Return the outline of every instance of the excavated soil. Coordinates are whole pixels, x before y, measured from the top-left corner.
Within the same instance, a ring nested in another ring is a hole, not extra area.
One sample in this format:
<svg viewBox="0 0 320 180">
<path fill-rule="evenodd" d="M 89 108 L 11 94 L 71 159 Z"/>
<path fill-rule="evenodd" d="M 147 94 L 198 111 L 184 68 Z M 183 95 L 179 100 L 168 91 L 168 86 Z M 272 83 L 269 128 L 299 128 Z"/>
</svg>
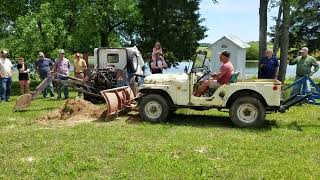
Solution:
<svg viewBox="0 0 320 180">
<path fill-rule="evenodd" d="M 39 118 L 39 121 L 42 123 L 58 122 L 59 123 L 75 123 L 88 122 L 98 120 L 105 120 L 106 117 L 105 112 L 106 111 L 106 107 L 100 107 L 82 99 L 69 99 L 64 102 L 64 104 L 62 108 L 61 108 L 48 113 L 46 116 Z"/>
</svg>

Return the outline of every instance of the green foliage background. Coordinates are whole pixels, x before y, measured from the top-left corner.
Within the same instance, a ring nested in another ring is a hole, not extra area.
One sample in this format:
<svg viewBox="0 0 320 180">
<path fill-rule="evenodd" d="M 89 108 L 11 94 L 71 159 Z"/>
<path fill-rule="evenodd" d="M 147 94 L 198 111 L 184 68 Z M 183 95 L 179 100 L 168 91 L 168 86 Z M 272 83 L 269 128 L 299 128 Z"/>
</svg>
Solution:
<svg viewBox="0 0 320 180">
<path fill-rule="evenodd" d="M 146 0 L 142 1 L 136 0 L 71 0 L 67 1 L 63 0 L 36 0 L 22 1 L 0 0 L 0 4 L 4 4 L 0 8 L 1 15 L 0 20 L 0 47 L 8 49 L 12 59 L 24 56 L 27 61 L 34 61 L 37 57 L 38 51 L 43 51 L 49 57 L 53 58 L 57 57 L 57 50 L 63 48 L 67 53 L 71 54 L 77 51 L 93 53 L 93 49 L 97 47 L 108 47 L 137 46 L 148 60 L 155 41 L 160 40 L 166 53 L 165 56 L 173 62 L 183 59 L 187 59 L 191 57 L 198 46 L 197 42 L 205 37 L 206 28 L 201 25 L 202 20 L 199 14 L 199 4 L 200 0 L 176 0 L 170 1 L 152 0 Z"/>
</svg>

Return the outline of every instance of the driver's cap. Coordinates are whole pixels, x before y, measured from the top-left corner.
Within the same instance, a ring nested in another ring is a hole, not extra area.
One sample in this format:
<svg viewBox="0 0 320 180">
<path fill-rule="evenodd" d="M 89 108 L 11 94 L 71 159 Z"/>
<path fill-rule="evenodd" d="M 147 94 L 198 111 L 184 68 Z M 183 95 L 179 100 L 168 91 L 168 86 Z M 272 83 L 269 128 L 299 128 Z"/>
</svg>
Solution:
<svg viewBox="0 0 320 180">
<path fill-rule="evenodd" d="M 229 58 L 231 54 L 226 50 L 224 51 L 223 51 L 219 54 L 224 56 L 228 58 Z"/>
</svg>

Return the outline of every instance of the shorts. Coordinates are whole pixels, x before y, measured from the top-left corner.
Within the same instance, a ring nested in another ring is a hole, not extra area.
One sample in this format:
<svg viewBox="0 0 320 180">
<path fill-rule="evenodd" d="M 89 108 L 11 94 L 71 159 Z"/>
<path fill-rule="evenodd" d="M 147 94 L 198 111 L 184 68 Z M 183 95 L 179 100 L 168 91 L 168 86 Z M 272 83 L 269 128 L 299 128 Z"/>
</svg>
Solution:
<svg viewBox="0 0 320 180">
<path fill-rule="evenodd" d="M 221 85 L 221 84 L 214 80 L 209 80 L 209 88 L 212 89 L 218 89 Z"/>
</svg>

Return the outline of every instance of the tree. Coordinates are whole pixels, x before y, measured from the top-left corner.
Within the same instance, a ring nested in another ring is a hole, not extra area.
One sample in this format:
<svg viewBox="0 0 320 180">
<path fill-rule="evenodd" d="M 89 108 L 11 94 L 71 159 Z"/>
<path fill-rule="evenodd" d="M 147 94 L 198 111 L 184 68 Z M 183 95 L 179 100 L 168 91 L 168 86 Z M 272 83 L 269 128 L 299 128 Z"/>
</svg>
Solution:
<svg viewBox="0 0 320 180">
<path fill-rule="evenodd" d="M 293 47 L 308 46 L 310 50 L 310 52 L 313 52 L 320 49 L 320 17 L 319 19 L 320 13 L 320 1 L 316 0 L 300 0 L 295 6 L 294 11 L 292 12 L 290 28 L 290 47 Z"/>
<path fill-rule="evenodd" d="M 10 20 L 14 25 L 10 31 L 11 36 L 5 40 L 14 56 L 24 55 L 28 59 L 35 59 L 38 51 L 43 51 L 56 57 L 56 49 L 63 48 L 72 52 L 78 51 L 85 52 L 93 52 L 94 47 L 105 46 L 120 46 L 121 38 L 119 34 L 127 30 L 127 27 L 136 27 L 140 20 L 139 10 L 135 0 L 111 0 L 107 2 L 102 0 L 57 0 L 50 2 L 43 2 L 38 8 L 29 8 L 26 14 L 23 13 Z M 24 4 L 20 7 L 28 7 L 29 1 Z M 31 2 L 39 2 L 41 1 L 30 1 Z M 15 11 L 9 12 L 12 14 Z"/>
<path fill-rule="evenodd" d="M 260 0 L 259 17 L 260 18 L 259 23 L 259 59 L 261 59 L 264 55 L 265 51 L 267 48 L 267 23 L 268 5 L 269 0 Z"/>
<path fill-rule="evenodd" d="M 155 42 L 156 41 L 160 41 L 165 51 L 172 52 L 175 59 L 169 59 L 173 61 L 189 59 L 195 52 L 198 46 L 198 41 L 204 38 L 207 30 L 201 23 L 204 19 L 200 19 L 199 8 L 200 0 L 173 0 L 169 1 L 155 0 L 142 0 L 138 2 L 142 15 L 142 24 L 139 29 L 140 41 L 140 46 L 143 52 L 150 52 Z M 144 58 L 150 58 L 151 54 L 147 54 Z"/>
<path fill-rule="evenodd" d="M 280 2 L 278 13 L 278 15 L 276 19 L 276 24 L 274 29 L 275 33 L 274 38 L 273 49 L 273 53 L 276 55 L 278 53 L 279 45 L 280 32 L 281 28 L 282 16 L 282 10 L 283 10 L 282 6 L 282 2 Z"/>
<path fill-rule="evenodd" d="M 60 18 L 54 18 L 50 17 L 52 4 L 48 3 L 45 3 L 41 5 L 38 13 L 34 13 L 30 12 L 25 15 L 18 18 L 15 23 L 15 30 L 13 34 L 7 41 L 12 54 L 18 56 L 22 55 L 28 60 L 35 60 L 39 51 L 42 51 L 50 54 L 59 46 L 59 42 L 63 41 L 65 36 L 64 25 L 64 20 Z"/>
<path fill-rule="evenodd" d="M 286 73 L 288 58 L 289 40 L 289 35 L 290 17 L 290 4 L 289 0 L 282 0 L 283 12 L 283 19 L 281 32 L 282 32 L 281 38 L 280 49 L 280 66 L 278 79 L 282 82 L 284 82 Z"/>
<path fill-rule="evenodd" d="M 255 41 L 247 43 L 250 45 L 250 48 L 247 49 L 246 58 L 248 60 L 255 60 L 259 59 L 259 42 L 256 42 Z"/>
</svg>

